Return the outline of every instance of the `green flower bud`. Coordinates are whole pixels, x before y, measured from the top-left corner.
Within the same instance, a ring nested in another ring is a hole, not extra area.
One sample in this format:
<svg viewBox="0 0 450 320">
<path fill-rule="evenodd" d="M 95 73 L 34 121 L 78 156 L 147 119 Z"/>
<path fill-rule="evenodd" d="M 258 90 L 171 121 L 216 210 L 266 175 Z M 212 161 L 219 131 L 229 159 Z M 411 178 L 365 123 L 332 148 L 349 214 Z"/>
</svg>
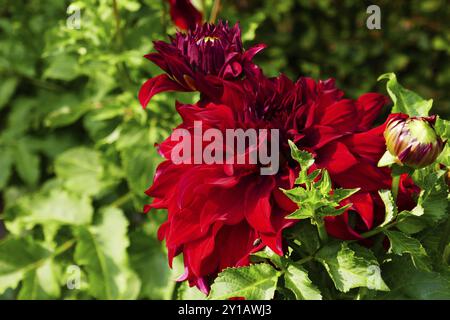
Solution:
<svg viewBox="0 0 450 320">
<path fill-rule="evenodd" d="M 435 133 L 434 124 L 437 117 L 413 117 L 409 118 L 407 115 L 399 114 L 393 117 L 387 124 L 384 134 L 388 151 L 394 156 L 399 164 L 408 166 L 416 169 L 425 167 L 433 163 L 441 153 L 444 147 L 444 141 Z"/>
</svg>

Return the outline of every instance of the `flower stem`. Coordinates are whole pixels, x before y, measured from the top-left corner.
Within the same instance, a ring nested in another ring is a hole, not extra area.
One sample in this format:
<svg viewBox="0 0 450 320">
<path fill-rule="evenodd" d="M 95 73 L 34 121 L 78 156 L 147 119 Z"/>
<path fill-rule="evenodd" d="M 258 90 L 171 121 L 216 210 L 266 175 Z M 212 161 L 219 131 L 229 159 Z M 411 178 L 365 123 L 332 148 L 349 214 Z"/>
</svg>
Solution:
<svg viewBox="0 0 450 320">
<path fill-rule="evenodd" d="M 397 200 L 398 195 L 400 180 L 400 175 L 398 174 L 393 174 L 392 179 L 392 192 L 395 203 Z"/>
<path fill-rule="evenodd" d="M 366 295 L 368 291 L 366 287 L 360 287 L 357 295 L 355 299 L 356 300 L 363 300 L 365 295 Z"/>
<path fill-rule="evenodd" d="M 219 0 L 214 0 L 213 6 L 212 8 L 210 17 L 209 22 L 211 23 L 215 23 L 216 20 L 219 12 L 220 10 L 221 5 L 221 1 Z"/>
<path fill-rule="evenodd" d="M 374 229 L 367 232 L 361 234 L 362 237 L 364 238 L 368 238 L 380 233 L 387 229 L 391 228 L 392 227 L 398 223 L 395 221 L 391 223 L 387 225 L 386 225 L 383 227 Z"/>
<path fill-rule="evenodd" d="M 318 218 L 317 220 L 316 218 L 316 223 L 319 235 L 319 237 L 322 243 L 324 243 L 328 242 L 328 234 L 326 230 L 325 225 L 323 218 Z"/>
<path fill-rule="evenodd" d="M 45 262 L 58 256 L 67 251 L 75 245 L 76 241 L 76 239 L 70 239 L 57 248 L 55 250 L 52 254 L 41 259 L 29 265 L 23 269 L 24 274 L 25 273 L 34 270 L 42 266 Z"/>
<path fill-rule="evenodd" d="M 127 203 L 128 201 L 132 199 L 132 195 L 133 196 L 131 192 L 128 193 L 122 196 L 110 204 L 111 207 L 120 207 Z"/>
</svg>

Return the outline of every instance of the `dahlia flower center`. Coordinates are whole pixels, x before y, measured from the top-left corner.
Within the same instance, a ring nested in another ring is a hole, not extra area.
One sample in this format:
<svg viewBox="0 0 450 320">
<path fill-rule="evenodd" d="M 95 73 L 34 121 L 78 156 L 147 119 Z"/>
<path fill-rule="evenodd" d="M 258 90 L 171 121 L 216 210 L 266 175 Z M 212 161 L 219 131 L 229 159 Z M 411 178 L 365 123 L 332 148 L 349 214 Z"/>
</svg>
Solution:
<svg viewBox="0 0 450 320">
<path fill-rule="evenodd" d="M 197 44 L 201 44 L 201 42 L 207 43 L 209 42 L 213 44 L 218 40 L 221 39 L 217 36 L 206 36 L 202 38 L 197 41 Z"/>
</svg>

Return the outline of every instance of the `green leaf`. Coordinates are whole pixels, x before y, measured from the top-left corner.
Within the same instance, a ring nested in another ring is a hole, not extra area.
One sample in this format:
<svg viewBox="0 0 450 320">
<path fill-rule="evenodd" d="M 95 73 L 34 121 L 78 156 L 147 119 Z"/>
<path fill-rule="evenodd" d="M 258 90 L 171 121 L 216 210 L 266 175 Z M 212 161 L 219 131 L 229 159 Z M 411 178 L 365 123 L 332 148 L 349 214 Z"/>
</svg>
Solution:
<svg viewBox="0 0 450 320">
<path fill-rule="evenodd" d="M 309 278 L 306 270 L 299 264 L 294 263 L 289 265 L 284 276 L 285 282 L 286 287 L 292 291 L 295 295 L 297 300 L 321 300 L 322 298 L 320 291 L 313 284 Z"/>
<path fill-rule="evenodd" d="M 428 116 L 428 115 L 433 103 L 433 99 L 425 100 L 417 94 L 401 86 L 398 82 L 395 74 L 393 73 L 382 74 L 377 80 L 388 79 L 387 84 L 387 90 L 394 104 L 392 109 L 392 113 L 403 113 L 407 114 L 411 116 Z"/>
<path fill-rule="evenodd" d="M 101 181 L 103 174 L 103 167 L 100 158 L 100 154 L 95 150 L 84 147 L 77 147 L 64 152 L 55 161 L 55 171 L 58 177 L 62 179 L 66 188 L 76 193 L 80 194 L 93 195 L 99 192 L 102 188 Z"/>
<path fill-rule="evenodd" d="M 67 126 L 75 122 L 81 118 L 86 112 L 93 108 L 94 104 L 92 101 L 85 102 L 81 102 L 79 96 L 72 94 L 66 94 L 62 95 L 55 105 L 56 108 L 53 110 L 45 117 L 44 122 L 45 126 L 52 128 L 58 128 Z"/>
<path fill-rule="evenodd" d="M 143 194 L 143 190 L 147 189 L 151 183 L 155 167 L 160 160 L 155 148 L 142 148 L 138 147 L 136 148 L 126 148 L 121 153 L 121 157 L 128 185 L 133 192 L 139 196 Z"/>
<path fill-rule="evenodd" d="M 32 152 L 27 144 L 22 139 L 14 146 L 13 153 L 15 166 L 18 173 L 20 177 L 24 182 L 30 186 L 36 185 L 39 179 L 40 173 L 40 160 L 39 156 Z"/>
<path fill-rule="evenodd" d="M 209 299 L 222 300 L 237 297 L 243 297 L 248 300 L 268 300 L 273 298 L 277 283 L 280 273 L 271 266 L 267 264 L 256 264 L 250 266 L 238 268 L 230 268 L 226 269 L 220 273 L 212 285 Z"/>
<path fill-rule="evenodd" d="M 416 170 L 413 176 L 415 182 L 420 186 L 422 190 L 419 197 L 418 204 L 423 207 L 424 214 L 420 217 L 430 225 L 438 223 L 447 217 L 448 197 L 448 187 L 443 178 L 444 171 L 434 172 L 430 172 L 428 167 L 421 170 Z"/>
<path fill-rule="evenodd" d="M 430 272 L 430 266 L 427 260 L 427 254 L 425 250 L 420 241 L 405 234 L 401 232 L 385 230 L 384 233 L 389 239 L 390 243 L 390 247 L 389 251 L 397 255 L 402 255 L 406 253 L 410 254 L 413 262 L 417 267 L 425 270 Z"/>
<path fill-rule="evenodd" d="M 380 226 L 381 227 L 382 227 L 388 224 L 394 220 L 397 216 L 397 207 L 394 201 L 392 193 L 390 190 L 381 190 L 378 192 L 385 206 L 385 218 L 383 222 Z"/>
<path fill-rule="evenodd" d="M 432 300 L 439 299 L 450 300 L 450 272 L 441 273 L 433 272 L 427 272 L 416 268 L 408 257 L 394 257 L 394 259 L 386 264 L 383 269 L 386 281 L 391 289 L 391 291 L 381 298 L 385 299 L 395 299 Z"/>
<path fill-rule="evenodd" d="M 65 54 L 60 54 L 62 55 L 54 56 L 50 61 L 50 63 L 44 73 L 44 78 L 56 79 L 57 80 L 70 81 L 76 78 L 79 74 L 78 60 L 74 56 Z"/>
<path fill-rule="evenodd" d="M 373 254 L 370 250 L 357 245 L 349 245 L 346 243 L 332 243 L 319 250 L 316 256 L 317 260 L 322 263 L 325 268 L 328 272 L 337 289 L 343 292 L 348 292 L 350 289 L 358 287 L 366 287 L 373 290 L 387 291 L 389 289 L 382 279 L 380 268 L 378 262 Z"/>
<path fill-rule="evenodd" d="M 285 217 L 288 219 L 306 219 L 314 217 L 315 212 L 314 207 L 312 207 L 308 205 L 303 205 L 303 206 L 287 216 Z"/>
<path fill-rule="evenodd" d="M 269 247 L 265 247 L 264 250 L 252 254 L 252 257 L 256 257 L 269 260 L 271 262 L 277 267 L 281 269 L 285 268 L 286 261 L 280 256 L 272 251 Z"/>
<path fill-rule="evenodd" d="M 441 163 L 448 167 L 450 167 L 450 142 L 447 142 L 443 151 L 440 155 L 436 161 L 436 163 Z"/>
<path fill-rule="evenodd" d="M 68 193 L 67 191 L 55 189 L 48 194 L 39 194 L 24 202 L 22 212 L 14 220 L 5 222 L 9 231 L 16 234 L 20 234 L 24 230 L 28 230 L 32 228 L 37 224 L 41 224 L 45 229 L 56 228 L 62 225 L 72 225 L 76 226 L 89 224 L 92 221 L 93 209 L 90 198 L 86 196 L 78 196 Z"/>
<path fill-rule="evenodd" d="M 449 120 L 445 120 L 439 117 L 436 119 L 435 128 L 436 132 L 438 136 L 445 140 L 450 140 L 450 122 Z"/>
<path fill-rule="evenodd" d="M 21 288 L 18 295 L 18 299 L 23 300 L 40 300 L 55 299 L 60 297 L 61 291 L 59 282 L 60 273 L 59 266 L 51 260 L 48 260 L 41 266 L 35 270 L 29 271 L 24 278 Z"/>
<path fill-rule="evenodd" d="M 10 148 L 6 148 L 0 147 L 0 154 L 1 152 L 0 161 L 0 190 L 3 190 L 6 186 L 7 185 L 12 172 L 13 156 L 13 155 Z"/>
<path fill-rule="evenodd" d="M 318 187 L 320 191 L 323 195 L 328 195 L 332 188 L 332 184 L 330 176 L 328 172 L 329 171 L 323 170 L 322 172 L 322 176 L 320 180 L 317 184 Z"/>
<path fill-rule="evenodd" d="M 379 161 L 377 165 L 379 167 L 384 167 L 389 166 L 397 162 L 397 158 L 392 155 L 389 151 L 386 151 L 382 157 Z"/>
<path fill-rule="evenodd" d="M 44 262 L 50 256 L 50 252 L 47 250 L 37 242 L 29 239 L 10 237 L 0 242 L 0 294 L 9 288 L 16 288 L 18 284 L 25 276 L 29 271 L 33 271 L 35 267 L 39 266 L 39 262 Z"/>
<path fill-rule="evenodd" d="M 308 219 L 304 221 L 300 221 L 294 226 L 286 231 L 289 236 L 299 241 L 300 241 L 300 246 L 308 253 L 312 255 L 320 248 L 320 242 L 316 227 L 312 225 Z"/>
<path fill-rule="evenodd" d="M 89 285 L 89 293 L 97 299 L 134 299 L 138 296 L 140 288 L 140 283 L 139 279 L 136 275 L 129 267 L 127 249 L 129 242 L 127 235 L 128 222 L 121 210 L 114 208 L 104 208 L 101 212 L 102 221 L 98 225 L 87 227 L 80 227 L 75 231 L 78 239 L 75 254 L 75 262 L 86 269 Z"/>
<path fill-rule="evenodd" d="M 342 214 L 349 209 L 352 205 L 352 203 L 347 204 L 339 208 L 335 208 L 331 206 L 326 206 L 322 208 L 321 208 L 317 211 L 316 216 L 320 217 L 337 216 Z"/>
<path fill-rule="evenodd" d="M 177 293 L 177 300 L 206 300 L 206 295 L 197 288 L 196 286 L 190 287 L 187 282 L 183 282 L 180 286 Z"/>
<path fill-rule="evenodd" d="M 297 146 L 291 141 L 289 140 L 288 142 L 291 149 L 291 155 L 293 159 L 297 161 L 300 165 L 301 169 L 305 171 L 314 164 L 314 160 L 313 156 L 309 152 L 301 150 L 299 150 Z"/>
<path fill-rule="evenodd" d="M 18 79 L 15 77 L 10 77 L 0 82 L 0 110 L 9 102 L 16 89 L 18 83 Z"/>
<path fill-rule="evenodd" d="M 359 188 L 351 189 L 347 189 L 337 188 L 333 190 L 332 200 L 338 203 L 348 198 L 359 191 L 361 189 Z"/>
<path fill-rule="evenodd" d="M 295 187 L 295 188 L 287 190 L 283 189 L 280 190 L 290 199 L 294 202 L 304 204 L 304 203 L 310 196 L 310 195 L 307 190 L 301 187 Z M 317 199 L 320 196 L 317 192 Z"/>
<path fill-rule="evenodd" d="M 176 282 L 176 278 L 183 273 L 183 263 L 177 259 L 174 259 L 172 271 L 168 266 L 167 259 L 167 254 L 162 243 L 157 240 L 154 235 L 145 233 L 142 229 L 132 232 L 130 238 L 131 244 L 129 250 L 131 265 L 138 275 L 142 282 L 141 290 L 139 298 L 148 299 L 159 299 L 166 300 L 171 299 Z"/>
<path fill-rule="evenodd" d="M 408 234 L 413 234 L 419 232 L 424 229 L 427 225 L 424 220 L 420 218 L 424 213 L 423 207 L 419 203 L 414 209 L 410 211 L 404 210 L 398 214 L 398 222 L 395 226 L 401 231 Z"/>
</svg>

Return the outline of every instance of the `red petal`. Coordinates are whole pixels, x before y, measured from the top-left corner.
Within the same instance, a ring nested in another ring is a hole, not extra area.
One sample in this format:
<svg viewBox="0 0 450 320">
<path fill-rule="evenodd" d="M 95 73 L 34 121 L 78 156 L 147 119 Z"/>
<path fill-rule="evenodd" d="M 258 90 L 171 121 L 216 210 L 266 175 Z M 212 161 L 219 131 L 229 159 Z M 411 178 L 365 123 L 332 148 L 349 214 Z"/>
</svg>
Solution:
<svg viewBox="0 0 450 320">
<path fill-rule="evenodd" d="M 359 116 L 358 130 L 368 130 L 376 119 L 380 113 L 382 107 L 389 103 L 389 99 L 386 96 L 375 93 L 368 93 L 360 96 L 357 101 Z"/>
<path fill-rule="evenodd" d="M 345 144 L 340 142 L 335 142 L 329 144 L 317 151 L 317 165 L 322 168 L 326 168 L 331 175 L 336 175 L 344 172 L 350 169 L 354 165 L 358 164 L 358 161 L 355 157 L 349 150 Z"/>
<path fill-rule="evenodd" d="M 172 20 L 176 26 L 183 30 L 192 29 L 198 24 L 202 23 L 202 15 L 192 4 L 190 0 L 169 0 L 170 4 L 170 13 Z"/>
<path fill-rule="evenodd" d="M 142 86 L 139 92 L 138 98 L 143 108 L 147 106 L 153 96 L 161 92 L 170 91 L 186 91 L 186 89 L 177 83 L 170 79 L 167 75 L 163 74 L 147 80 Z"/>
<path fill-rule="evenodd" d="M 344 132 L 353 132 L 354 128 L 356 124 L 357 109 L 355 103 L 351 100 L 346 99 L 335 103 L 329 106 L 323 107 L 318 107 L 316 110 L 318 118 L 317 120 L 319 125 L 325 126 L 329 126 L 339 131 Z"/>
</svg>

